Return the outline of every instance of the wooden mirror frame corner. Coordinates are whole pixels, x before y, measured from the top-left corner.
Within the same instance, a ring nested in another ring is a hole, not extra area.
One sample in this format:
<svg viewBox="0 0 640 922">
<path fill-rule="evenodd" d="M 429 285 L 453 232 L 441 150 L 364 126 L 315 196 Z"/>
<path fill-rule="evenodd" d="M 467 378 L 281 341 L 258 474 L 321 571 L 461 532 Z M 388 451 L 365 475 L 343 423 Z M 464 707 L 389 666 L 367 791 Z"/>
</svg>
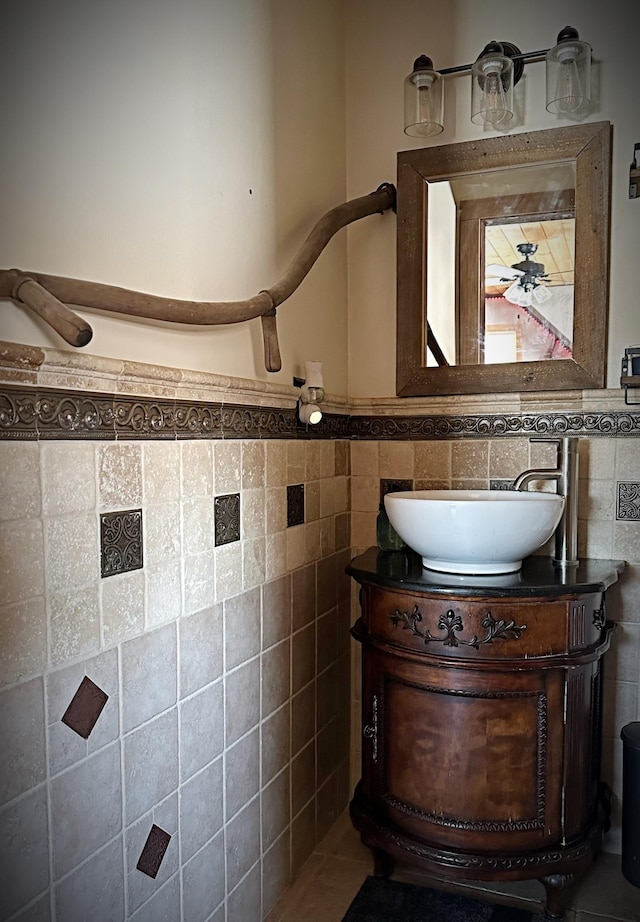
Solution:
<svg viewBox="0 0 640 922">
<path fill-rule="evenodd" d="M 610 223 L 611 123 L 597 122 L 565 128 L 558 128 L 399 152 L 397 167 L 397 337 L 396 388 L 398 396 L 413 396 L 591 389 L 605 387 L 608 320 Z M 575 165 L 575 260 L 573 356 L 569 359 L 487 365 L 466 365 L 431 367 L 426 366 L 426 291 L 428 183 L 475 173 L 572 161 Z"/>
</svg>

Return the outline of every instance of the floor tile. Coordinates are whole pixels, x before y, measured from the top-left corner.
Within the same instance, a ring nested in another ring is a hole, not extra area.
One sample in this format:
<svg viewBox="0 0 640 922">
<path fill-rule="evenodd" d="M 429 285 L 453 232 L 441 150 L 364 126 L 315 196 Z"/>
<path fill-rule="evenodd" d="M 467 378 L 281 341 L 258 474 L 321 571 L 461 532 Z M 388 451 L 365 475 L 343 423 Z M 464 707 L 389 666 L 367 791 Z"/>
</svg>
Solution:
<svg viewBox="0 0 640 922">
<path fill-rule="evenodd" d="M 603 853 L 597 858 L 588 874 L 584 878 L 574 900 L 574 904 L 577 911 L 577 922 L 593 922 L 597 920 L 605 919 L 609 922 L 640 922 L 640 888 L 634 886 L 626 880 L 622 874 L 619 855 Z"/>
<path fill-rule="evenodd" d="M 374 870 L 370 849 L 363 847 L 346 811 L 339 818 L 305 865 L 297 878 L 264 922 L 340 922 L 364 880 Z M 640 890 L 625 880 L 621 873 L 619 856 L 604 853 L 599 856 L 582 882 L 566 915 L 564 922 L 640 922 Z M 537 881 L 493 882 L 467 881 L 455 883 L 443 877 L 428 875 L 407 865 L 398 865 L 393 878 L 445 890 L 463 890 L 467 894 L 526 909 L 534 914 L 541 912 L 545 895 L 543 886 Z"/>
</svg>

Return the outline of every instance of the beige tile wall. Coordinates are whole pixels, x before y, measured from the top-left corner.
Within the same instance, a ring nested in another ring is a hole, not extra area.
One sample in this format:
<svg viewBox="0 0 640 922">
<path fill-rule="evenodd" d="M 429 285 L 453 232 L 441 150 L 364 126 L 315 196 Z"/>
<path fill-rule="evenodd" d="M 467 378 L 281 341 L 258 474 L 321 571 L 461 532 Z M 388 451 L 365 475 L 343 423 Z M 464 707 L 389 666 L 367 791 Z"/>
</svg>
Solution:
<svg viewBox="0 0 640 922">
<path fill-rule="evenodd" d="M 359 726 L 359 668 L 347 629 L 356 615 L 355 594 L 343 572 L 350 555 L 374 543 L 380 478 L 412 478 L 416 487 L 487 486 L 490 478 L 509 479 L 527 467 L 553 464 L 554 447 L 519 438 L 420 442 L 277 441 L 0 442 L 0 735 L 6 744 L 0 781 L 0 823 L 12 836 L 0 835 L 0 857 L 11 885 L 0 895 L 0 917 L 7 918 L 27 905 L 34 916 L 52 899 L 61 912 L 112 913 L 119 918 L 223 919 L 224 911 L 255 919 L 266 913 L 344 804 L 358 775 L 359 732 L 352 734 L 353 762 L 349 779 L 349 702 L 339 690 L 349 688 L 350 657 L 353 661 L 351 712 L 355 728 Z M 637 439 L 594 438 L 581 440 L 580 555 L 627 560 L 625 575 L 609 593 L 609 614 L 619 625 L 606 670 L 604 775 L 614 788 L 614 824 L 604 847 L 619 850 L 622 725 L 639 717 L 640 523 L 616 521 L 617 481 L 640 481 Z M 143 508 L 144 569 L 100 580 L 98 514 L 133 507 Z M 86 742 L 59 721 L 85 673 L 110 695 L 107 707 Z M 241 492 L 242 540 L 217 549 L 213 541 L 213 499 L 225 492 Z M 137 871 L 136 860 L 153 821 L 173 836 L 156 881 Z M 306 524 L 286 528 L 286 485 L 305 483 Z M 110 894 L 102 908 L 90 904 L 93 892 Z"/>
<path fill-rule="evenodd" d="M 4 743 L 0 790 L 0 860 L 8 885 L 0 892 L 0 919 L 10 919 L 25 906 L 35 919 L 52 898 L 58 918 L 207 920 L 227 918 L 261 919 L 271 907 L 346 803 L 349 792 L 349 583 L 342 573 L 349 558 L 349 454 L 346 442 L 161 440 L 134 442 L 0 442 L 0 735 Z M 103 511 L 143 508 L 144 568 L 100 579 L 99 516 Z M 90 738 L 83 740 L 60 720 L 85 674 L 110 696 Z M 241 493 L 241 541 L 214 547 L 214 496 L 231 492 Z M 141 873 L 135 865 L 153 822 L 172 836 L 156 880 Z M 287 529 L 286 486 L 305 483 L 306 523 Z"/>
<path fill-rule="evenodd" d="M 622 771 L 622 746 L 619 732 L 626 723 L 640 719 L 640 521 L 620 521 L 616 519 L 617 483 L 621 481 L 640 482 L 640 451 L 637 438 L 582 438 L 579 443 L 580 484 L 579 489 L 579 556 L 623 560 L 628 564 L 621 579 L 608 593 L 608 617 L 618 622 L 611 651 L 607 654 L 605 668 L 603 729 L 604 733 L 603 776 L 613 789 L 613 825 L 605 840 L 605 850 L 616 852 L 620 851 L 620 834 Z M 375 524 L 378 508 L 380 478 L 411 478 L 416 489 L 459 488 L 488 488 L 490 479 L 512 479 L 526 468 L 555 466 L 556 446 L 515 437 L 490 440 L 464 439 L 427 442 L 352 442 L 351 447 L 352 546 L 354 554 L 375 544 Z M 352 644 L 352 786 L 358 780 L 360 760 L 360 703 L 359 646 Z M 357 617 L 357 592 L 352 591 L 352 618 Z M 555 489 L 549 485 L 536 484 L 538 488 Z"/>
</svg>

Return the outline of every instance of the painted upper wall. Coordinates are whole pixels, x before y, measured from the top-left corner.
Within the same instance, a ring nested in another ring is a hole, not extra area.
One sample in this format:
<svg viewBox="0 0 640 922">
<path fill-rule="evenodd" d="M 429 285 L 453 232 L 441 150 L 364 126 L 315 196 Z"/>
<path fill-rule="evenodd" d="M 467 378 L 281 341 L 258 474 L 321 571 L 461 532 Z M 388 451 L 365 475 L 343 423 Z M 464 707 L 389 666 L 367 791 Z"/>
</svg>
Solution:
<svg viewBox="0 0 640 922">
<path fill-rule="evenodd" d="M 344 38 L 342 0 L 58 0 L 21 0 L 3 12 L 6 41 L 0 60 L 0 108 L 2 112 L 0 266 L 91 280 L 176 298 L 238 301 L 272 285 L 289 264 L 318 218 L 345 199 Z M 304 360 L 323 360 L 327 390 L 345 394 L 347 373 L 346 232 L 333 239 L 297 293 L 278 310 L 283 370 L 275 376 L 265 373 L 260 320 L 229 327 L 195 329 L 127 320 L 86 311 L 95 336 L 84 351 L 107 356 L 288 383 L 304 370 Z M 1 304 L 0 339 L 63 348 L 65 343 L 26 308 Z"/>
<path fill-rule="evenodd" d="M 445 4 L 431 0 L 302 0 L 82 0 L 24 0 L 5 14 L 5 31 L 22 39 L 5 43 L 0 61 L 0 104 L 2 108 L 0 265 L 94 280 L 178 298 L 241 299 L 271 285 L 286 268 L 313 225 L 331 207 L 395 179 L 397 151 L 421 145 L 402 131 L 402 82 L 418 53 L 429 52 L 440 68 L 473 60 L 487 41 L 500 36 L 527 50 L 549 47 L 564 24 L 573 23 L 594 47 L 595 102 L 589 120 L 610 120 L 614 125 L 609 385 L 617 388 L 623 347 L 640 342 L 635 265 L 640 248 L 640 203 L 627 198 L 628 170 L 634 142 L 640 141 L 633 6 L 629 0 L 608 4 L 569 0 L 539 0 L 534 16 L 525 0 L 458 0 Z M 386 396 L 395 394 L 395 215 L 388 213 L 355 224 L 332 240 L 296 294 L 280 308 L 278 323 L 284 370 L 273 376 L 264 371 L 260 320 L 235 326 L 193 330 L 86 312 L 96 334 L 85 351 L 108 356 L 288 383 L 308 359 L 323 360 L 328 391 L 356 396 Z M 528 65 L 518 89 L 522 115 L 515 131 L 569 125 L 544 110 L 544 64 Z M 469 120 L 469 77 L 446 78 L 446 131 L 430 143 L 450 143 L 484 136 Z M 0 339 L 63 348 L 64 343 L 25 308 L 0 303 Z"/>
<path fill-rule="evenodd" d="M 445 77 L 445 130 L 439 137 L 419 141 L 403 134 L 403 81 L 419 53 L 430 54 L 437 69 L 473 62 L 486 43 L 494 39 L 512 41 L 525 52 L 553 46 L 559 31 L 569 23 L 593 46 L 594 103 L 586 121 L 610 120 L 613 130 L 611 272 L 608 360 L 608 387 L 619 388 L 620 362 L 626 346 L 640 343 L 640 313 L 637 290 L 637 262 L 640 255 L 640 200 L 628 200 L 628 181 L 634 143 L 640 142 L 640 109 L 637 91 L 637 12 L 630 0 L 596 3 L 583 0 L 540 0 L 534 6 L 521 0 L 455 0 L 447 3 L 429 0 L 346 0 L 347 148 L 348 196 L 356 196 L 383 181 L 395 182 L 397 151 L 490 136 L 470 122 L 470 80 L 468 75 Z M 377 225 L 363 223 L 349 228 L 349 390 L 350 396 L 387 396 L 395 394 L 395 218 L 385 215 Z M 545 67 L 543 62 L 528 65 L 516 91 L 518 110 L 511 130 L 521 132 L 574 124 L 545 112 Z"/>
</svg>

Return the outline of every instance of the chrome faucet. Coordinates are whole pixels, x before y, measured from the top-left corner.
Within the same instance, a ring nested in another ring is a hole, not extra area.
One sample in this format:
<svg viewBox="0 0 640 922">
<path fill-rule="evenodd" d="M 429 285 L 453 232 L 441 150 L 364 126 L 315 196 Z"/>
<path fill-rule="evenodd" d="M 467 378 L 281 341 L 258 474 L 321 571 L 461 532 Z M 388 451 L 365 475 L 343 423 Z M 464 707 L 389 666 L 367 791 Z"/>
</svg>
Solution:
<svg viewBox="0 0 640 922">
<path fill-rule="evenodd" d="M 549 438 L 541 437 L 533 437 L 529 440 L 557 444 L 558 448 L 556 469 L 533 469 L 522 472 L 514 481 L 514 489 L 522 491 L 527 489 L 529 483 L 538 480 L 555 480 L 557 484 L 557 492 L 566 498 L 563 513 L 555 533 L 555 550 L 554 563 L 561 566 L 578 564 L 577 548 L 578 468 L 578 437 Z"/>
</svg>

